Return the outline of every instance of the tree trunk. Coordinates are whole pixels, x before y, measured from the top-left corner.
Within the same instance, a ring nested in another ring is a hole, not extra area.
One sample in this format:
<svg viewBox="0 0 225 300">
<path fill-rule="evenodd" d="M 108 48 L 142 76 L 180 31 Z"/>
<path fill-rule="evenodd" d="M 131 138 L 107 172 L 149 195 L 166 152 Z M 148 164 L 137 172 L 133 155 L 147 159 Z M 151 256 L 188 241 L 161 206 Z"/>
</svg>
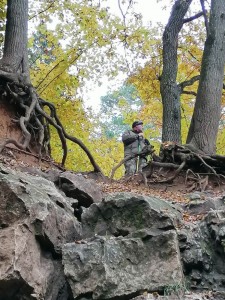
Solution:
<svg viewBox="0 0 225 300">
<path fill-rule="evenodd" d="M 208 154 L 213 154 L 216 150 L 216 139 L 218 131 L 221 109 L 221 100 L 223 83 L 225 60 L 225 0 L 212 0 L 211 5 L 211 13 L 209 23 L 209 34 L 206 40 L 204 50 L 202 61 L 202 65 L 198 90 L 196 100 L 194 111 L 187 139 L 187 143 L 188 143 Z"/>
<path fill-rule="evenodd" d="M 8 8 L 7 9 L 7 17 L 5 37 L 3 57 L 0 63 L 0 67 L 1 69 L 10 73 L 27 73 L 28 69 L 27 64 L 27 42 L 28 20 L 28 0 L 8 0 L 7 3 Z"/>
<path fill-rule="evenodd" d="M 178 65 L 177 64 L 177 58 L 178 36 L 183 24 L 183 19 L 192 1 L 193 0 L 182 1 L 184 0 L 177 0 L 173 6 L 170 18 L 165 28 L 163 36 L 163 69 L 161 78 L 160 83 L 160 92 L 162 97 L 163 107 L 163 119 L 162 138 L 162 142 L 171 141 L 181 143 L 181 118 L 180 99 L 180 95 L 181 91 L 176 82 Z"/>
</svg>

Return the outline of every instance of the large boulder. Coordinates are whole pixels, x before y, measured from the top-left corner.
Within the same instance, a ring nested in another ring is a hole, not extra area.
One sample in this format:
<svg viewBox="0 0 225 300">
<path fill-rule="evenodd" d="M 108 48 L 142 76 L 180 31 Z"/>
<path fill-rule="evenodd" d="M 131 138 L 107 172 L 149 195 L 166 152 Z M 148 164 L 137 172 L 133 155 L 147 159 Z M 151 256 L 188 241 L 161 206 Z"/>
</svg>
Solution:
<svg viewBox="0 0 225 300">
<path fill-rule="evenodd" d="M 80 243 L 70 243 L 65 245 L 63 249 L 63 258 L 64 270 L 72 291 L 74 298 L 81 296 L 93 299 L 118 299 L 130 299 L 144 291 L 163 291 L 166 286 L 173 285 L 178 285 L 182 283 L 183 275 L 176 235 L 174 230 L 160 233 L 159 235 L 147 235 L 142 238 L 107 237 L 95 236 L 94 238 L 86 240 Z"/>
<path fill-rule="evenodd" d="M 59 296 L 68 293 L 64 274 L 61 261 L 62 251 L 62 245 L 81 238 L 81 226 L 74 216 L 72 207 L 57 190 L 52 182 L 37 176 L 32 176 L 25 173 L 15 172 L 0 165 L 0 255 L 1 259 L 0 268 L 0 298 L 5 300 L 38 299 L 64 299 Z"/>
<path fill-rule="evenodd" d="M 67 295 L 67 298 L 61 298 L 62 300 L 69 299 L 69 292 L 60 260 L 52 259 L 50 252 L 43 252 L 33 233 L 29 230 L 29 225 L 25 224 L 18 224 L 11 227 L 0 230 L 0 241 L 1 245 L 0 250 L 0 255 L 1 259 L 0 264 L 0 299 L 4 300 L 39 299 L 51 300 L 54 299 L 60 299 L 60 294 Z"/>
<path fill-rule="evenodd" d="M 52 246 L 52 251 L 56 254 L 61 255 L 61 248 L 64 243 L 81 238 L 81 228 L 80 224 L 73 215 L 73 210 L 71 206 L 56 189 L 53 183 L 43 178 L 36 176 L 28 176 L 24 173 L 11 171 L 1 168 L 0 173 L 0 228 L 5 228 L 21 222 L 28 218 L 28 222 L 32 228 L 36 236 L 43 244 L 47 244 Z"/>
<path fill-rule="evenodd" d="M 129 193 L 114 193 L 105 197 L 101 203 L 94 203 L 89 208 L 85 209 L 82 216 L 83 240 L 77 243 L 70 243 L 65 245 L 63 249 L 63 261 L 65 273 L 73 293 L 74 298 L 83 296 L 92 299 L 116 299 L 120 297 L 123 299 L 129 299 L 145 290 L 162 292 L 166 286 L 182 283 L 183 275 L 176 231 L 175 232 L 176 225 L 180 224 L 181 214 L 174 206 L 158 198 L 145 196 Z"/>
<path fill-rule="evenodd" d="M 187 224 L 180 229 L 178 235 L 179 239 L 179 243 L 184 270 L 184 273 L 191 288 L 200 289 L 209 289 L 213 288 L 218 291 L 224 290 L 225 274 L 225 210 L 212 210 L 207 214 L 203 220 L 191 224 Z"/>
<path fill-rule="evenodd" d="M 94 236 L 95 234 L 102 235 L 125 236 L 133 232 L 147 228 L 155 229 L 163 231 L 173 229 L 178 225 L 181 219 L 181 214 L 176 207 L 161 199 L 153 197 L 144 196 L 125 192 L 123 193 L 118 193 L 110 194 L 104 198 L 102 202 L 93 204 L 83 212 L 82 216 L 83 238 L 88 238 Z"/>
</svg>

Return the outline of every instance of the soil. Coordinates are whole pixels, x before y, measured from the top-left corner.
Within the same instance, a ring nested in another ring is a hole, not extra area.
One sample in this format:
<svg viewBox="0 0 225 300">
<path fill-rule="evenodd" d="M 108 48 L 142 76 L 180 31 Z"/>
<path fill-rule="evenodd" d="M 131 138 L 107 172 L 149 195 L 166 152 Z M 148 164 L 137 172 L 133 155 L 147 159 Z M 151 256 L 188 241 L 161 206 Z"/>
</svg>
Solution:
<svg viewBox="0 0 225 300">
<path fill-rule="evenodd" d="M 3 150 L 0 156 L 0 162 L 6 165 L 13 167 L 34 167 L 42 170 L 43 171 L 53 168 L 60 168 L 60 166 L 56 163 L 49 157 L 44 157 L 40 160 L 37 152 L 34 148 L 29 151 L 26 151 L 18 149 L 12 144 L 8 144 Z M 1 114 L 0 129 L 0 145 L 3 140 L 11 138 L 16 140 L 20 142 L 23 138 L 18 122 L 18 118 L 17 114 L 9 104 L 3 101 L 0 101 L 0 110 Z"/>
</svg>

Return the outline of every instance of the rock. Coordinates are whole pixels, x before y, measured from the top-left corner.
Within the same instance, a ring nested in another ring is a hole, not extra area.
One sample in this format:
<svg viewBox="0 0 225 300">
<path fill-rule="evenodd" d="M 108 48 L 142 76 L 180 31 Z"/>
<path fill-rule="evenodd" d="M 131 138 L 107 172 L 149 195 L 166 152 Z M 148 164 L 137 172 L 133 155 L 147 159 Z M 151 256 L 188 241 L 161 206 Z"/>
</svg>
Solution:
<svg viewBox="0 0 225 300">
<path fill-rule="evenodd" d="M 184 210 L 188 212 L 190 214 L 196 215 L 197 214 L 205 214 L 211 211 L 212 210 L 218 210 L 223 208 L 225 209 L 224 201 L 223 198 L 219 197 L 217 198 L 207 198 L 204 200 L 199 199 L 195 199 L 191 201 L 183 206 Z"/>
<path fill-rule="evenodd" d="M 83 238 L 88 238 L 96 234 L 101 235 L 126 236 L 131 233 L 147 228 L 162 230 L 174 229 L 176 225 L 180 222 L 181 214 L 177 211 L 175 207 L 167 202 L 155 197 L 150 197 L 138 195 L 130 193 L 114 193 L 116 194 L 111 194 L 104 198 L 101 203 L 92 204 L 90 208 L 86 209 L 82 215 Z"/>
<path fill-rule="evenodd" d="M 0 251 L 0 255 L 1 259 L 0 264 L 0 299 L 5 300 L 38 299 L 45 299 L 47 300 L 56 299 L 60 293 L 68 294 L 65 288 L 67 284 L 64 276 L 61 262 L 57 260 L 53 260 L 51 254 L 46 252 L 45 254 L 41 251 L 40 246 L 35 237 L 26 224 L 18 224 L 13 227 L 4 229 L 0 231 L 0 240 L 1 244 Z"/>
<path fill-rule="evenodd" d="M 196 192 L 189 194 L 189 198 L 192 202 L 194 200 L 198 200 L 202 199 L 202 195 L 201 192 L 197 192 L 196 190 Z"/>
<path fill-rule="evenodd" d="M 64 271 L 70 285 L 74 298 L 91 294 L 93 299 L 108 299 L 116 297 L 127 297 L 144 290 L 163 290 L 165 286 L 172 284 L 177 284 L 181 283 L 183 279 L 183 275 L 176 233 L 175 231 L 171 230 L 158 235 L 146 237 L 143 239 L 138 238 L 110 237 L 105 237 L 97 236 L 91 239 L 87 239 L 84 244 L 68 243 L 63 248 L 63 257 Z"/>
<path fill-rule="evenodd" d="M 59 180 L 59 175 L 63 172 L 58 169 L 50 169 L 46 171 L 45 172 L 40 169 L 36 168 L 37 167 L 23 166 L 19 166 L 17 167 L 18 171 L 22 171 L 23 173 L 25 172 L 31 175 L 36 176 L 42 177 L 48 180 L 54 182 L 52 183 L 57 183 Z"/>
<path fill-rule="evenodd" d="M 223 288 L 225 281 L 225 263 L 224 259 L 225 253 L 225 210 L 215 210 L 209 212 L 204 219 L 193 224 L 189 224 L 187 227 L 183 227 L 177 235 L 180 236 L 179 243 L 184 270 L 185 277 L 190 284 L 190 287 L 196 290 L 209 289 L 209 290 L 213 288 L 219 291 Z"/>
<path fill-rule="evenodd" d="M 214 292 L 213 295 L 214 299 L 217 300 L 225 300 L 225 292 L 223 291 L 216 291 L 218 292 Z"/>
<path fill-rule="evenodd" d="M 103 194 L 101 190 L 93 179 L 89 179 L 85 178 L 86 177 L 81 174 L 75 174 L 71 172 L 67 171 L 62 173 L 61 173 L 59 177 L 59 186 L 63 191 L 66 195 L 66 196 L 77 199 L 79 202 L 79 206 L 88 207 L 93 203 L 101 202 L 103 197 Z"/>
<path fill-rule="evenodd" d="M 24 173 L 14 171 L 0 166 L 0 255 L 0 299 L 8 300 L 35 299 L 39 300 L 43 299 L 48 300 L 62 300 L 69 299 L 69 292 L 63 271 L 61 259 L 62 253 L 62 246 L 64 243 L 71 242 L 81 237 L 81 228 L 80 224 L 73 215 L 73 210 L 70 205 L 56 189 L 53 183 L 41 177 L 28 175 Z"/>
<path fill-rule="evenodd" d="M 185 300 L 225 300 L 225 298 L 218 298 L 216 297 L 220 294 L 216 295 L 216 293 L 207 292 L 203 293 L 198 293 L 186 292 L 185 294 L 181 295 L 175 295 L 175 294 L 167 296 L 162 296 L 158 295 L 148 294 L 145 296 L 139 296 L 131 299 L 134 300 L 182 300 L 180 299 Z"/>
<path fill-rule="evenodd" d="M 32 168 L 23 173 L 0 166 L 0 300 L 70 300 L 74 299 L 85 300 L 101 299 L 172 300 L 225 300 L 224 288 L 225 280 L 225 220 L 224 197 L 210 198 L 206 192 L 200 194 L 200 199 L 193 199 L 185 209 L 193 214 L 203 212 L 207 215 L 204 219 L 190 223 L 182 222 L 180 208 L 156 197 L 150 197 L 129 193 L 115 193 L 102 198 L 102 193 L 94 180 L 88 180 L 86 175 L 77 175 L 70 172 L 53 171 L 48 173 Z M 197 293 L 186 292 L 183 280 L 183 271 L 187 285 Z M 204 289 L 212 292 L 198 294 Z"/>
<path fill-rule="evenodd" d="M 0 205 L 0 228 L 5 228 L 21 222 L 28 218 L 30 226 L 41 243 L 50 246 L 55 254 L 60 254 L 62 245 L 67 242 L 81 238 L 81 226 L 76 220 L 73 215 L 73 210 L 69 203 L 65 201 L 61 194 L 57 191 L 53 183 L 43 178 L 35 176 L 28 176 L 19 172 L 13 172 L 6 174 L 0 173 L 0 196 L 1 200 Z"/>
</svg>

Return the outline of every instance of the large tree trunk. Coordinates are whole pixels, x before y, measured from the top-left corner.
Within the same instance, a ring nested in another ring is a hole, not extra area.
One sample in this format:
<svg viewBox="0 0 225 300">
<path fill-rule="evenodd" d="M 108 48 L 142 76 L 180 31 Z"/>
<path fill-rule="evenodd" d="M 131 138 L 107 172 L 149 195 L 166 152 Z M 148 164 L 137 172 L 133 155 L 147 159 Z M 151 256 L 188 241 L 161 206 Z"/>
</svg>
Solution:
<svg viewBox="0 0 225 300">
<path fill-rule="evenodd" d="M 163 69 L 160 84 L 160 92 L 162 97 L 163 107 L 163 119 L 162 140 L 163 142 L 167 141 L 171 141 L 181 143 L 181 118 L 180 99 L 180 95 L 181 91 L 176 82 L 178 65 L 177 64 L 177 58 L 178 36 L 183 24 L 183 19 L 192 1 L 193 0 L 182 1 L 184 0 L 177 0 L 173 6 L 170 18 L 165 28 L 163 36 Z"/>
<path fill-rule="evenodd" d="M 28 15 L 28 0 L 8 0 L 7 3 L 8 6 L 7 11 L 7 20 L 6 27 L 4 48 L 3 57 L 0 63 L 0 68 L 10 73 L 28 73 L 27 60 L 27 47 Z"/>
<path fill-rule="evenodd" d="M 216 138 L 217 136 L 221 111 L 221 99 L 224 74 L 225 56 L 225 0 L 212 0 L 211 5 L 211 12 L 209 24 L 209 34 L 206 41 L 203 55 L 200 79 L 195 106 L 188 135 L 187 142 L 206 153 L 211 154 L 215 153 L 216 147 Z"/>
</svg>

